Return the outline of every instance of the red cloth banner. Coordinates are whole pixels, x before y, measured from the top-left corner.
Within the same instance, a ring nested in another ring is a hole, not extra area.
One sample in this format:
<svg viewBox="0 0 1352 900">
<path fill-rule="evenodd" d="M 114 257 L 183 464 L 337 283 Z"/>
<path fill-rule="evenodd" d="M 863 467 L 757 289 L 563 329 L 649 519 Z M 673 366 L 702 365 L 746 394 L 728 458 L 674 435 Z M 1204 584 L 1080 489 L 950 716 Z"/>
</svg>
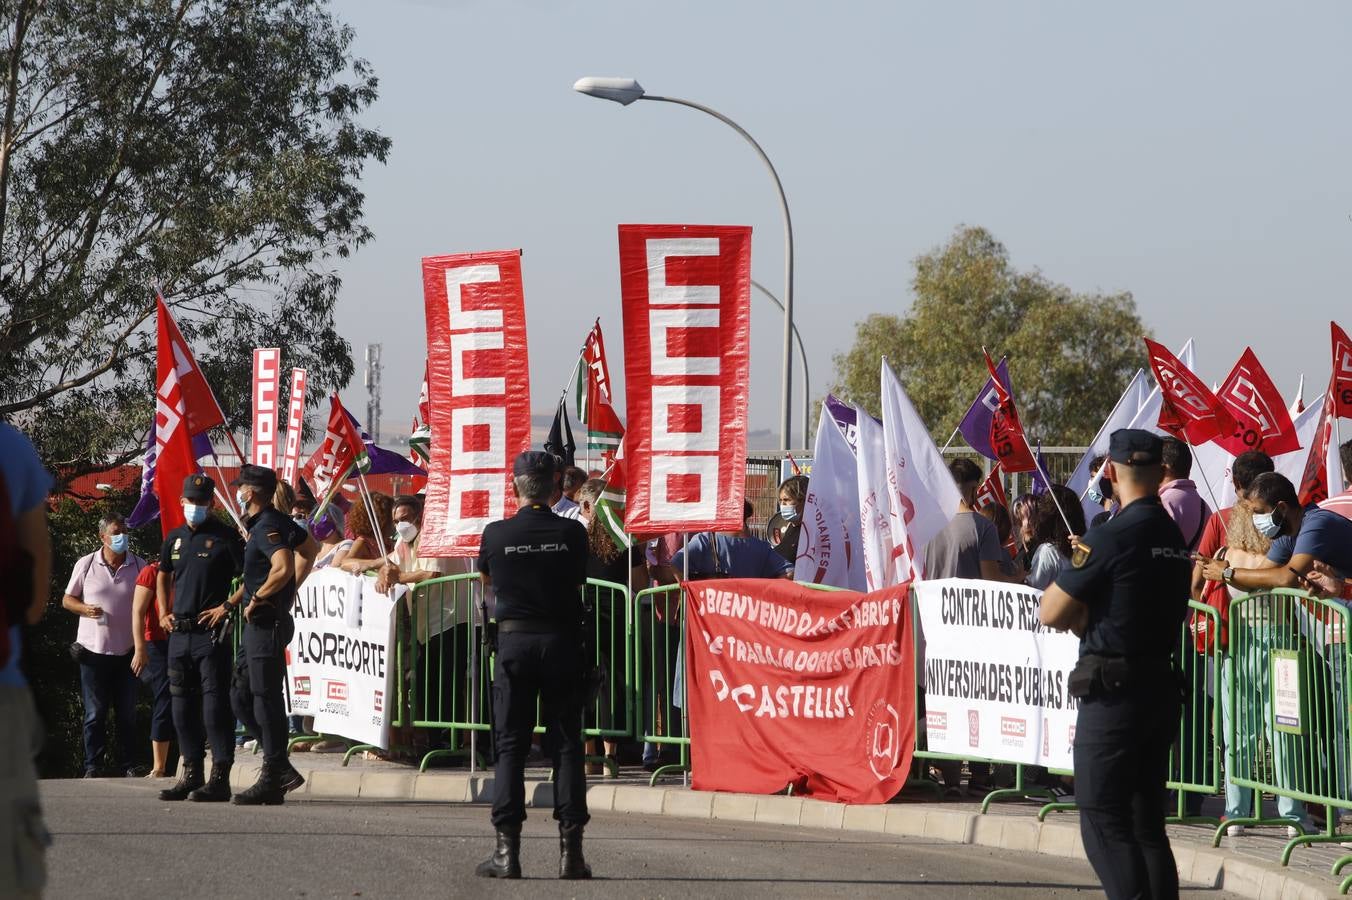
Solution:
<svg viewBox="0 0 1352 900">
<path fill-rule="evenodd" d="M 519 250 L 425 257 L 422 265 L 428 347 L 429 409 L 432 435 L 426 508 L 419 552 L 432 557 L 477 555 L 480 536 L 487 523 L 507 516 L 511 494 L 511 465 L 516 456 L 530 447 L 530 393 L 524 301 Z"/>
<path fill-rule="evenodd" d="M 277 461 L 277 425 L 280 388 L 280 350 L 276 348 L 254 348 L 253 355 L 252 386 L 251 390 L 252 406 L 252 431 L 250 458 L 251 464 L 275 469 Z"/>
<path fill-rule="evenodd" d="M 1299 438 L 1283 398 L 1260 363 L 1251 348 L 1247 348 L 1217 393 L 1217 397 L 1235 419 L 1236 427 L 1230 435 L 1217 438 L 1217 444 L 1236 457 L 1247 450 L 1259 450 L 1271 457 L 1300 449 Z"/>
<path fill-rule="evenodd" d="M 1234 434 L 1236 426 L 1233 415 L 1196 375 L 1192 372 L 1165 347 L 1149 339 L 1145 339 L 1151 367 L 1161 391 L 1162 402 L 1158 425 L 1161 429 L 1194 445 Z"/>
<path fill-rule="evenodd" d="M 1333 369 L 1334 395 L 1337 417 L 1352 417 L 1352 340 L 1337 323 L 1331 322 L 1331 327 L 1333 358 L 1332 363 Z"/>
<path fill-rule="evenodd" d="M 1332 442 L 1334 421 L 1337 408 L 1336 390 L 1337 376 L 1336 368 L 1323 399 L 1314 438 L 1310 446 L 1298 491 L 1299 501 L 1303 507 L 1322 502 L 1330 496 L 1327 469 L 1328 456 Z"/>
<path fill-rule="evenodd" d="M 619 225 L 627 409 L 627 501 L 625 527 L 631 532 L 738 530 L 743 520 L 750 338 L 749 319 L 751 229 L 745 226 Z"/>
<path fill-rule="evenodd" d="M 789 786 L 816 799 L 853 803 L 884 803 L 905 785 L 915 739 L 915 673 L 908 583 L 868 593 L 817 591 L 787 580 L 731 579 L 687 583 L 687 699 L 690 727 L 694 789 L 771 794 Z"/>
<path fill-rule="evenodd" d="M 225 416 L 162 296 L 157 296 L 159 323 L 159 354 L 167 359 L 172 358 L 183 403 L 189 435 L 196 435 L 225 423 Z"/>
<path fill-rule="evenodd" d="M 154 489 L 159 501 L 160 518 L 163 535 L 184 524 L 185 518 L 180 502 L 184 479 L 200 471 L 193 453 L 185 393 L 180 379 L 183 359 L 195 372 L 196 366 L 163 300 L 159 298 L 157 312 L 157 355 L 155 433 L 156 445 L 156 462 Z"/>
<path fill-rule="evenodd" d="M 985 353 L 985 360 L 991 377 L 989 383 L 993 385 L 997 395 L 997 405 L 992 414 L 990 437 L 990 444 L 996 454 L 999 468 L 1011 473 L 1034 471 L 1038 467 L 1019 419 L 1012 395 L 997 374 L 997 370 L 988 353 Z"/>
<path fill-rule="evenodd" d="M 292 368 L 291 374 L 287 428 L 282 470 L 284 482 L 293 485 L 297 483 L 299 454 L 301 446 L 304 418 L 304 405 L 307 375 L 307 370 L 302 368 Z"/>
<path fill-rule="evenodd" d="M 1002 470 L 997 464 L 978 489 L 976 497 L 976 506 L 978 510 L 994 505 L 1008 507 L 1007 496 L 1003 486 Z"/>
</svg>

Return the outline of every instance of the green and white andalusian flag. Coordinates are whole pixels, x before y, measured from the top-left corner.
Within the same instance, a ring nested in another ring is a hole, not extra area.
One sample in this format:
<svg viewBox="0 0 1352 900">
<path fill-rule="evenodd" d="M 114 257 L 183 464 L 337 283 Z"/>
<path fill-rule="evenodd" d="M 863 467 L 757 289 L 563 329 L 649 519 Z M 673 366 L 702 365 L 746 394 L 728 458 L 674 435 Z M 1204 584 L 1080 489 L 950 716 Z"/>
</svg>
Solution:
<svg viewBox="0 0 1352 900">
<path fill-rule="evenodd" d="M 585 445 L 590 449 L 613 452 L 618 449 L 625 430 L 614 410 L 610 379 L 599 318 L 584 343 L 575 386 L 575 405 L 578 421 L 585 424 L 587 436 Z"/>
</svg>

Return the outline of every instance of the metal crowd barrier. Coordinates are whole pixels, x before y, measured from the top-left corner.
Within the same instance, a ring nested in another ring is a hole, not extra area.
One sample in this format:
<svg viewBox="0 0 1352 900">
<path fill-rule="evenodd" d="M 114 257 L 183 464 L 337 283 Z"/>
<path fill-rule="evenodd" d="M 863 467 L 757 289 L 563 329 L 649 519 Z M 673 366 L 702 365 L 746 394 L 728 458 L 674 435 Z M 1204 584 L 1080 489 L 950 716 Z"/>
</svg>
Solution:
<svg viewBox="0 0 1352 900">
<path fill-rule="evenodd" d="M 1299 834 L 1284 846 L 1280 861 L 1288 865 L 1292 850 L 1303 844 L 1339 842 L 1337 808 L 1352 808 L 1349 792 L 1349 760 L 1352 756 L 1352 735 L 1349 728 L 1352 681 L 1349 677 L 1346 637 L 1349 633 L 1349 609 L 1341 603 L 1314 598 L 1302 591 L 1275 589 L 1241 596 L 1229 607 L 1229 646 L 1225 661 L 1227 672 L 1224 694 L 1230 713 L 1224 727 L 1227 750 L 1227 776 L 1232 784 L 1253 790 L 1253 816 L 1228 820 L 1225 825 L 1292 826 L 1291 819 L 1263 817 L 1260 798 L 1263 792 L 1325 807 L 1327 823 L 1323 834 Z M 1213 843 L 1217 847 L 1226 827 L 1218 827 Z"/>
<path fill-rule="evenodd" d="M 636 708 L 643 711 L 637 730 L 638 736 L 645 744 L 653 744 L 659 752 L 668 745 L 676 747 L 677 761 L 659 765 L 652 773 L 650 784 L 654 784 L 664 775 L 690 771 L 689 736 L 684 677 L 685 593 L 678 583 L 640 590 L 634 597 L 633 609 L 639 626 L 636 630 L 633 692 Z"/>
</svg>

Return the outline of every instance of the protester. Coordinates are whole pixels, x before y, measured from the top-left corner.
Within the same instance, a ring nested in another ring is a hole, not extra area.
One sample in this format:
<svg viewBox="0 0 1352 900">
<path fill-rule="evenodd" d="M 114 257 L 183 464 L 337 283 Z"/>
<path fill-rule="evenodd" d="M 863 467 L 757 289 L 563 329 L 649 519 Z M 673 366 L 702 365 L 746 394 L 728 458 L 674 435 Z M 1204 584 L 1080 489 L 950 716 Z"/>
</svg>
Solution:
<svg viewBox="0 0 1352 900">
<path fill-rule="evenodd" d="M 83 734 L 85 778 L 99 776 L 107 742 L 107 721 L 110 711 L 116 720 L 117 746 L 111 770 L 130 776 L 143 774 L 135 767 L 136 701 L 136 681 L 131 669 L 133 642 L 132 607 L 137 578 L 146 565 L 145 559 L 129 551 L 129 538 L 122 515 L 110 512 L 99 521 L 100 547 L 76 562 L 61 603 L 66 610 L 80 617 L 78 631 L 71 650 L 79 664 L 84 711 Z"/>
<path fill-rule="evenodd" d="M 960 457 L 949 463 L 949 470 L 961 494 L 957 513 L 944 529 L 930 541 L 925 550 L 925 570 L 930 579 L 955 578 L 982 579 L 992 581 L 1022 581 L 1022 574 L 1005 575 L 1000 562 L 1008 556 L 1001 545 L 997 528 L 990 520 L 975 511 L 976 494 L 984 477 L 982 471 L 972 460 Z"/>
<path fill-rule="evenodd" d="M 1065 565 L 1071 561 L 1074 541 L 1085 532 L 1083 509 L 1073 491 L 1060 484 L 1052 484 L 1049 490 L 1038 496 L 1033 521 L 1032 551 L 1026 584 L 1041 591 L 1052 583 Z M 1065 519 L 1070 523 L 1068 528 Z"/>
<path fill-rule="evenodd" d="M 778 494 L 779 504 L 779 515 L 786 523 L 775 546 L 775 551 L 792 565 L 796 563 L 803 516 L 808 490 L 809 480 L 806 475 L 794 475 L 780 483 Z"/>
<path fill-rule="evenodd" d="M 1189 550 L 1194 550 L 1199 544 L 1206 524 L 1212 514 L 1212 510 L 1199 494 L 1195 484 L 1190 478 L 1193 460 L 1191 450 L 1185 442 L 1173 437 L 1165 437 L 1164 441 L 1163 458 L 1164 479 L 1160 488 L 1160 498 L 1166 510 L 1178 525 L 1185 538 Z"/>
<path fill-rule="evenodd" d="M 574 519 L 578 518 L 578 504 L 575 496 L 584 483 L 589 479 L 587 473 L 579 467 L 569 465 L 560 471 L 555 493 L 552 498 L 551 510 L 556 514 L 568 518 Z"/>
<path fill-rule="evenodd" d="M 1172 661 L 1186 611 L 1189 565 L 1183 537 L 1157 497 L 1163 468 L 1161 439 L 1141 429 L 1122 429 L 1112 433 L 1107 474 L 1122 505 L 1116 517 L 1085 535 L 1075 547 L 1071 562 L 1043 594 L 1039 615 L 1044 626 L 1071 631 L 1081 637 L 1079 661 L 1068 679 L 1068 692 L 1079 700 L 1074 746 L 1075 798 L 1081 814 L 1080 829 L 1085 851 L 1109 898 L 1174 897 L 1178 892 L 1178 873 L 1165 828 L 1164 803 L 1169 754 L 1178 732 L 1180 704 Z"/>
<path fill-rule="evenodd" d="M 675 553 L 669 566 L 662 567 L 657 579 L 662 583 L 674 583 L 685 570 L 685 562 L 689 561 L 689 575 L 690 579 L 722 578 L 792 578 L 793 566 L 775 551 L 768 542 L 751 534 L 748 523 L 755 510 L 749 501 L 744 500 L 744 513 L 741 529 L 728 533 L 701 532 L 691 539 L 686 547 Z"/>
<path fill-rule="evenodd" d="M 1012 518 L 1007 507 L 1002 504 L 992 502 L 981 507 L 979 513 L 995 525 L 999 542 L 1006 552 L 1000 563 L 1001 572 L 1008 577 L 1016 575 L 1019 570 L 1014 560 L 1018 552 L 1014 539 Z"/>
<path fill-rule="evenodd" d="M 349 551 L 355 541 L 344 537 L 345 521 L 343 514 L 335 505 L 331 504 L 319 516 L 311 519 L 309 527 L 312 535 L 319 545 L 313 569 L 322 569 L 338 565 L 339 556 Z"/>
<path fill-rule="evenodd" d="M 132 620 L 132 634 L 135 647 L 130 669 L 151 689 L 152 701 L 150 732 L 152 747 L 152 767 L 147 777 L 158 778 L 167 776 L 168 759 L 174 734 L 168 673 L 168 635 L 163 627 L 155 595 L 159 566 L 157 561 L 150 561 L 142 570 L 137 579 L 133 597 Z"/>
<path fill-rule="evenodd" d="M 394 531 L 392 517 L 392 500 L 388 494 L 372 491 L 369 496 L 371 507 L 376 517 L 373 523 L 365 502 L 355 503 L 346 517 L 346 537 L 352 541 L 346 551 L 340 551 L 335 555 L 333 565 L 355 574 L 382 564 L 381 547 L 388 547 Z M 348 559 L 362 564 L 348 565 Z"/>
<path fill-rule="evenodd" d="M 53 483 L 27 438 L 8 423 L 0 422 L 0 495 L 9 501 L 0 505 L 0 583 L 6 586 L 0 611 L 0 749 L 0 807 L 7 818 L 0 835 L 0 897 L 39 898 L 46 883 L 45 848 L 51 837 L 42 819 L 34 758 L 41 745 L 41 728 L 25 676 L 21 669 L 23 625 L 36 625 L 46 608 L 51 574 L 51 543 L 47 520 L 47 495 Z"/>
<path fill-rule="evenodd" d="M 1102 511 L 1093 516 L 1092 520 L 1088 523 L 1089 527 L 1095 527 L 1110 519 L 1116 505 L 1111 482 L 1107 477 L 1100 477 L 1096 485 L 1091 485 L 1086 492 L 1086 498 L 1101 507 Z M 1107 457 L 1102 454 L 1091 459 L 1090 471 L 1094 473 L 1100 472 Z"/>
<path fill-rule="evenodd" d="M 1352 489 L 1335 493 L 1338 487 L 1334 485 L 1328 485 L 1330 497 L 1319 504 L 1321 508 L 1337 514 L 1352 520 Z M 1352 475 L 1352 439 L 1343 443 L 1339 448 L 1339 455 L 1341 463 L 1341 468 L 1345 478 Z"/>
<path fill-rule="evenodd" d="M 1032 549 L 1031 544 L 1034 532 L 1034 520 L 1037 502 L 1037 497 L 1029 492 L 1015 498 L 1010 507 L 1010 514 L 1014 530 L 1014 536 L 1016 549 L 1015 560 L 1017 568 L 1026 571 L 1031 563 Z"/>
</svg>

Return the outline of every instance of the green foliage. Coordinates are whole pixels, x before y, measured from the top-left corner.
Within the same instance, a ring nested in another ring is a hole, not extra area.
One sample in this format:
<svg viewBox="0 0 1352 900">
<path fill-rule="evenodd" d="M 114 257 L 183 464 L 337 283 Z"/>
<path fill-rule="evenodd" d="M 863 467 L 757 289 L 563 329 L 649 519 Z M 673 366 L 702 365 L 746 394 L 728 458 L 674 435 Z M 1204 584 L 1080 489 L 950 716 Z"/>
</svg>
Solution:
<svg viewBox="0 0 1352 900">
<path fill-rule="evenodd" d="M 127 3 L 98 0 L 11 0 L 0 7 L 0 305 L 0 415 L 15 419 L 32 438 L 48 465 L 65 479 L 137 456 L 152 414 L 155 344 L 153 287 L 161 285 L 235 429 L 244 427 L 248 415 L 249 347 L 279 346 L 286 364 L 308 368 L 311 405 L 350 380 L 353 370 L 349 344 L 335 331 L 333 312 L 339 286 L 332 262 L 369 240 L 358 179 L 366 162 L 386 159 L 390 140 L 356 121 L 376 97 L 377 81 L 367 64 L 351 56 L 352 31 L 333 19 L 322 0 L 183 0 Z"/>
<path fill-rule="evenodd" d="M 937 441 L 945 441 L 988 376 L 980 351 L 984 345 L 995 360 L 1007 354 L 1016 401 L 1029 438 L 1051 445 L 1080 445 L 1091 440 L 1136 369 L 1145 364 L 1141 335 L 1148 335 L 1130 294 L 1076 294 L 1035 271 L 1021 273 L 1011 266 L 1006 248 L 983 228 L 961 227 L 945 245 L 915 259 L 914 301 L 906 315 L 873 314 L 857 324 L 855 342 L 849 351 L 837 355 L 835 393 L 876 413 L 879 408 L 879 360 L 886 355 Z"/>
</svg>

